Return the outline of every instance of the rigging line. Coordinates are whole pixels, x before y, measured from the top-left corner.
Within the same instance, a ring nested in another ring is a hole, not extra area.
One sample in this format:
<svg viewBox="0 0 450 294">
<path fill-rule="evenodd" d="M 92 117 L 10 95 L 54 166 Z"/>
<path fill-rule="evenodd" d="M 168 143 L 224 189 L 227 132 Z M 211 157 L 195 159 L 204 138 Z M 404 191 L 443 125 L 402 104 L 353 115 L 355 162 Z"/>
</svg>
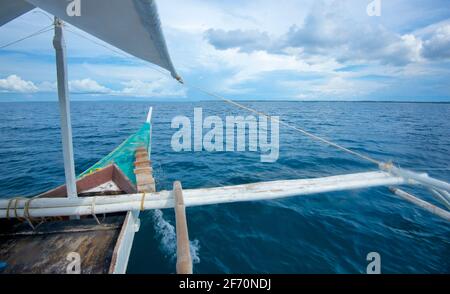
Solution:
<svg viewBox="0 0 450 294">
<path fill-rule="evenodd" d="M 14 41 L 0 46 L 0 49 L 3 49 L 9 46 L 13 45 L 30 38 L 41 34 L 49 31 L 53 29 L 53 24 L 48 26 L 47 26 L 31 34 Z"/>
<path fill-rule="evenodd" d="M 260 115 L 264 116 L 271 120 L 275 121 L 287 127 L 297 131 L 311 138 L 348 153 L 375 164 L 378 165 L 382 164 L 382 162 L 363 154 L 347 148 L 328 140 L 313 134 L 301 128 L 292 125 L 278 119 L 270 115 L 251 108 L 217 94 L 208 91 L 194 85 L 190 85 L 190 87 L 198 90 L 199 91 L 212 97 L 214 97 L 236 106 L 240 108 L 251 112 Z"/>
<path fill-rule="evenodd" d="M 54 19 L 47 13 L 41 10 L 37 10 L 32 12 L 34 14 L 41 14 L 47 17 L 50 21 L 53 26 L 54 23 Z"/>
<path fill-rule="evenodd" d="M 214 97 L 245 110 L 261 115 L 279 123 L 287 127 L 297 131 L 313 139 L 321 142 L 338 149 L 380 166 L 380 165 L 384 163 L 373 158 L 342 146 L 338 144 L 313 134 L 305 130 L 282 121 L 273 117 L 268 114 L 259 111 L 245 106 L 239 103 L 219 95 L 211 92 L 202 88 L 191 84 L 190 86 L 185 83 L 182 84 L 187 88 L 191 87 L 209 96 Z M 101 43 L 94 40 L 76 32 L 67 28 L 68 31 L 73 33 L 85 39 L 127 58 L 131 57 L 120 51 L 114 49 Z M 164 75 L 169 76 L 169 74 L 153 66 L 149 66 L 149 68 L 158 72 Z"/>
<path fill-rule="evenodd" d="M 67 27 L 66 26 L 66 30 L 78 36 L 95 44 L 111 51 L 112 52 L 117 54 L 125 58 L 132 58 L 132 56 L 126 53 L 119 50 L 117 50 L 111 47 L 100 42 L 95 40 L 75 31 Z M 155 67 L 149 66 L 151 69 L 156 71 L 162 74 L 167 76 L 168 74 L 162 70 L 159 70 L 161 69 Z"/>
<path fill-rule="evenodd" d="M 130 56 L 125 53 L 110 47 L 100 42 L 83 35 L 83 34 L 77 32 L 73 30 L 68 27 L 66 27 L 66 31 L 68 31 L 76 35 L 93 43 L 97 45 L 107 49 L 115 53 L 127 58 L 130 58 Z"/>
<path fill-rule="evenodd" d="M 115 53 L 125 58 L 133 58 L 133 56 L 119 50 L 117 50 L 96 40 L 92 38 L 90 38 L 67 27 L 66 26 L 66 30 L 78 36 L 95 44 L 109 50 L 114 53 Z M 162 74 L 166 76 L 170 76 L 172 78 L 168 73 L 156 67 L 150 66 L 147 62 L 146 64 L 149 68 Z"/>
</svg>

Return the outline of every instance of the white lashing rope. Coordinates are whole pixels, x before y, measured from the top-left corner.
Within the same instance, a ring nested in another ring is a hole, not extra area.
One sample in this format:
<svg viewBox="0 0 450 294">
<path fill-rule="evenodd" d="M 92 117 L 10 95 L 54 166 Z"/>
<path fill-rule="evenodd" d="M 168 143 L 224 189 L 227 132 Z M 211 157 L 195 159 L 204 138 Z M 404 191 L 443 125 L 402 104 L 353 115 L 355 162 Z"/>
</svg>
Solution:
<svg viewBox="0 0 450 294">
<path fill-rule="evenodd" d="M 95 203 L 96 197 L 94 196 L 91 203 L 91 214 L 92 216 L 96 221 L 99 226 L 101 224 L 97 217 L 95 213 Z"/>
</svg>

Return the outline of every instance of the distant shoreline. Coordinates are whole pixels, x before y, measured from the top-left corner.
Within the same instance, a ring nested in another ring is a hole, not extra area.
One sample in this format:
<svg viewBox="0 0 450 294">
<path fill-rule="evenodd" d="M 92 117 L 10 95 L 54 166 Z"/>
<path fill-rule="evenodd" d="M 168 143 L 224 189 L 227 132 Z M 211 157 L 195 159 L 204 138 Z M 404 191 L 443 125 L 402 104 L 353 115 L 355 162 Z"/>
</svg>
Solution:
<svg viewBox="0 0 450 294">
<path fill-rule="evenodd" d="M 237 100 L 235 101 L 244 102 L 271 103 L 275 102 L 280 103 L 390 103 L 413 104 L 450 104 L 450 101 L 397 101 L 393 100 L 387 101 L 363 100 L 359 101 L 353 100 Z M 202 103 L 221 102 L 221 100 L 204 100 L 182 101 L 158 100 L 72 100 L 71 103 L 101 103 L 110 102 L 119 103 L 123 102 L 144 103 Z M 0 101 L 0 103 L 58 103 L 58 101 L 52 100 L 41 100 L 37 101 L 25 100 L 20 101 Z"/>
</svg>

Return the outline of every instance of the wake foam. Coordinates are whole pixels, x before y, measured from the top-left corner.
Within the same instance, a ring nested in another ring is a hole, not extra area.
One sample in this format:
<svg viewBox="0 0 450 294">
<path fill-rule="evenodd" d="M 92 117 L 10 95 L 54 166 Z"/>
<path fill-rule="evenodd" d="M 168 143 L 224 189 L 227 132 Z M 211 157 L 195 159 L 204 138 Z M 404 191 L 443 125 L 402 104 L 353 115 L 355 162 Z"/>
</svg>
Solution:
<svg viewBox="0 0 450 294">
<path fill-rule="evenodd" d="M 176 262 L 176 234 L 175 227 L 166 220 L 164 218 L 163 212 L 160 210 L 154 210 L 152 216 L 154 224 L 154 228 L 157 234 L 157 238 L 159 238 L 161 242 L 159 247 L 166 257 L 168 257 L 171 261 Z M 199 251 L 200 247 L 199 242 L 197 239 L 190 241 L 190 251 L 192 259 L 193 264 L 197 264 L 200 263 Z"/>
</svg>

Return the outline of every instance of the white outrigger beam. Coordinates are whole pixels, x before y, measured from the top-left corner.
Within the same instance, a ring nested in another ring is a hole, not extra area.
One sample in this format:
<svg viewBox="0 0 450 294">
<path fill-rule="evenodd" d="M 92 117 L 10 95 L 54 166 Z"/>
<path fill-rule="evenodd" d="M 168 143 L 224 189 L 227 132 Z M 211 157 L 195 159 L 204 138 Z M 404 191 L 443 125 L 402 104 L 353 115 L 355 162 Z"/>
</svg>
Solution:
<svg viewBox="0 0 450 294">
<path fill-rule="evenodd" d="M 67 191 L 67 198 L 77 198 L 76 176 L 75 172 L 74 159 L 71 122 L 70 109 L 70 104 L 67 73 L 66 49 L 63 30 L 63 23 L 59 18 L 55 17 L 54 22 L 55 33 L 53 41 L 53 45 L 55 50 L 56 56 L 57 82 L 59 104 L 61 120 L 61 131 L 63 150 L 65 176 Z"/>
<path fill-rule="evenodd" d="M 380 164 L 380 169 L 401 177 L 405 179 L 411 183 L 417 183 L 432 189 L 435 189 L 439 191 L 443 191 L 445 195 L 449 196 L 448 195 L 450 191 L 450 184 L 444 181 L 439 180 L 428 176 L 428 174 L 424 173 L 419 173 L 393 166 L 391 163 Z"/>
<path fill-rule="evenodd" d="M 286 180 L 275 181 L 220 187 L 183 190 L 184 205 L 188 207 L 214 204 L 276 199 L 289 197 L 310 195 L 319 193 L 341 191 L 382 186 L 393 186 L 419 183 L 382 171 L 367 172 L 310 179 Z M 161 191 L 153 193 L 141 193 L 111 196 L 74 198 L 44 198 L 0 200 L 0 218 L 13 217 L 42 217 L 98 214 L 137 210 L 166 209 L 175 207 L 174 191 Z M 441 210 L 438 215 L 449 220 L 450 215 L 449 211 Z"/>
</svg>

